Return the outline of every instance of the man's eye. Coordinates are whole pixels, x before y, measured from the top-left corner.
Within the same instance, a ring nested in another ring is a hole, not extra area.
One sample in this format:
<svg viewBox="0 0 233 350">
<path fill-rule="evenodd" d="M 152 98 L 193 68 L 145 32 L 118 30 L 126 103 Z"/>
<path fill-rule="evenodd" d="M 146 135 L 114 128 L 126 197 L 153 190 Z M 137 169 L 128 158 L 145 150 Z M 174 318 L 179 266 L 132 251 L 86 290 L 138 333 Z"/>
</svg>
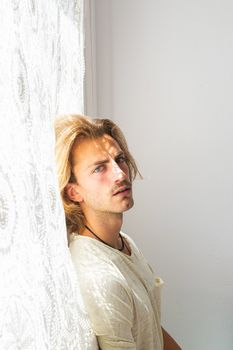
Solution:
<svg viewBox="0 0 233 350">
<path fill-rule="evenodd" d="M 96 169 L 95 167 L 94 173 L 98 173 L 102 171 L 104 168 L 104 167 L 105 166 L 102 165 L 98 166 Z"/>
<path fill-rule="evenodd" d="M 116 162 L 118 163 L 122 163 L 126 162 L 126 158 L 123 156 L 121 156 L 117 158 Z"/>
</svg>

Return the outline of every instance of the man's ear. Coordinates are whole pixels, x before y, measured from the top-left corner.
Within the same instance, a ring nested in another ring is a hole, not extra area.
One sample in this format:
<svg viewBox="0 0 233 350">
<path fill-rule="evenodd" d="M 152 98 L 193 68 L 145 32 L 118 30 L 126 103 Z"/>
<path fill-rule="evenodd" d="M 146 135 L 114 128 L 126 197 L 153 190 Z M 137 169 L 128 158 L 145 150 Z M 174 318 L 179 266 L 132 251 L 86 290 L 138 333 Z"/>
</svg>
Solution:
<svg viewBox="0 0 233 350">
<path fill-rule="evenodd" d="M 78 188 L 77 184 L 69 183 L 68 183 L 65 188 L 66 193 L 69 199 L 75 202 L 82 202 L 83 200 L 83 198 L 79 192 L 77 186 Z"/>
</svg>

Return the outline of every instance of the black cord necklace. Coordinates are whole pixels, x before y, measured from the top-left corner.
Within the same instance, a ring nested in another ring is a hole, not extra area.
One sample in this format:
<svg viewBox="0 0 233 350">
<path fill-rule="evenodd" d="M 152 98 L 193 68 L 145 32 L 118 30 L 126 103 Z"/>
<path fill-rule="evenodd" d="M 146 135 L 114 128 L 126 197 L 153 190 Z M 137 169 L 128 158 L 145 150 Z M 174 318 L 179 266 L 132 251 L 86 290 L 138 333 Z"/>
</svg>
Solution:
<svg viewBox="0 0 233 350">
<path fill-rule="evenodd" d="M 111 247 L 112 249 L 113 247 L 111 245 L 104 241 L 99 237 L 86 225 L 84 225 L 86 229 L 94 235 L 98 240 L 107 245 Z M 121 248 L 116 248 L 114 249 L 118 249 L 119 251 L 123 251 L 123 250 L 125 246 L 125 244 L 122 236 L 119 232 L 119 235 L 121 240 L 121 244 L 122 244 Z"/>
</svg>

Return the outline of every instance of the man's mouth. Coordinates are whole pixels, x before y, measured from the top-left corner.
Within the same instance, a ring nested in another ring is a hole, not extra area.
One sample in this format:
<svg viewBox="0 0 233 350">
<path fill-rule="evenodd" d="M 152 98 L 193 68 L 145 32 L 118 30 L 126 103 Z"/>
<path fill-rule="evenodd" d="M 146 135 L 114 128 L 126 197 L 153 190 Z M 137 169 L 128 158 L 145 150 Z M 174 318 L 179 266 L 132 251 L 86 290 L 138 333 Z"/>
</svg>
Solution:
<svg viewBox="0 0 233 350">
<path fill-rule="evenodd" d="M 126 192 L 131 190 L 131 186 L 123 186 L 119 188 L 113 193 L 114 196 L 118 194 L 123 193 L 125 192 L 126 194 Z"/>
</svg>

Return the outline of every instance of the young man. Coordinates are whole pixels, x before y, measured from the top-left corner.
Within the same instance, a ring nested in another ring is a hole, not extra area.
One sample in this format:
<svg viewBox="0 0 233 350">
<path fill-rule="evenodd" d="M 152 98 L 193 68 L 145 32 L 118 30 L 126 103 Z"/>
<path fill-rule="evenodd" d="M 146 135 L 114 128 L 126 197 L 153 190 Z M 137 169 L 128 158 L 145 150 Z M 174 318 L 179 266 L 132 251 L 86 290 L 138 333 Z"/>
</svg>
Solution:
<svg viewBox="0 0 233 350">
<path fill-rule="evenodd" d="M 61 118 L 56 121 L 56 155 L 60 188 L 65 211 L 71 255 L 75 266 L 82 294 L 99 346 L 103 350 L 121 349 L 142 350 L 176 350 L 181 349 L 170 336 L 160 327 L 160 290 L 162 282 L 153 272 L 131 238 L 127 235 L 121 232 L 123 213 L 133 206 L 132 182 L 138 172 L 135 162 L 127 147 L 126 141 L 121 131 L 112 121 L 105 119 L 92 119 L 74 115 Z"/>
</svg>

